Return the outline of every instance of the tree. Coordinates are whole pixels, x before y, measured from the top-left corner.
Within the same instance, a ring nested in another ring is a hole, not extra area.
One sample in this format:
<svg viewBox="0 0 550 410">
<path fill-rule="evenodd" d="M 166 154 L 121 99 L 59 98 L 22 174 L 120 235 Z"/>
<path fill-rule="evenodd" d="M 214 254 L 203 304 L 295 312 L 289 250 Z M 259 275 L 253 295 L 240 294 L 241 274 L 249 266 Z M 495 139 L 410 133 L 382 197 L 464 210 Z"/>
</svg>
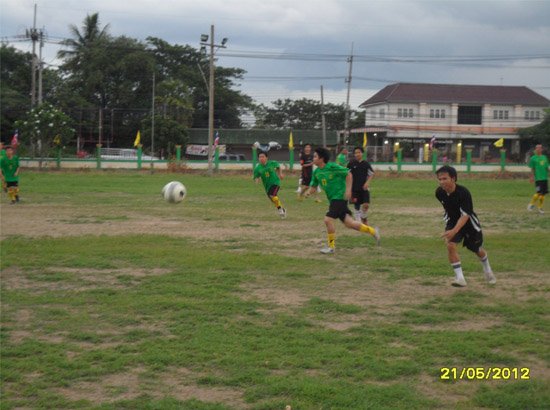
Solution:
<svg viewBox="0 0 550 410">
<path fill-rule="evenodd" d="M 40 168 L 43 159 L 51 148 L 56 144 L 63 145 L 68 143 L 75 132 L 71 125 L 72 120 L 60 110 L 48 103 L 43 103 L 27 112 L 23 119 L 16 121 L 15 124 L 19 131 L 19 136 L 20 140 L 27 140 L 32 144 L 35 137 L 38 143 L 39 155 L 41 160 L 39 164 Z"/>
<path fill-rule="evenodd" d="M 550 143 L 550 108 L 546 108 L 544 111 L 543 121 L 535 126 L 524 128 L 519 128 L 517 132 L 521 139 L 528 141 L 532 143 L 539 143 L 549 147 Z"/>
</svg>

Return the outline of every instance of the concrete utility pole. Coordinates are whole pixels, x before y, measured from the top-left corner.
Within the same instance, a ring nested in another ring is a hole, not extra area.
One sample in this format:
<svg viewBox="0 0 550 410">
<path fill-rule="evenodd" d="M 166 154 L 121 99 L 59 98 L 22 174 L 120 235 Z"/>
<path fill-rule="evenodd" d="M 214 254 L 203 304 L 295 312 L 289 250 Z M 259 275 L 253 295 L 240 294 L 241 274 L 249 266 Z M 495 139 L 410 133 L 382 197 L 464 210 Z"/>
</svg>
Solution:
<svg viewBox="0 0 550 410">
<path fill-rule="evenodd" d="M 153 76 L 152 95 L 152 124 L 151 145 L 151 156 L 153 159 L 154 155 L 154 143 L 155 121 L 155 80 L 156 80 L 155 76 L 155 72 L 153 72 Z M 151 171 L 152 171 L 154 167 L 154 163 L 152 158 L 151 160 Z"/>
<path fill-rule="evenodd" d="M 323 147 L 326 148 L 326 128 L 325 119 L 324 102 L 324 98 L 323 87 L 321 84 L 320 88 L 321 96 L 321 106 L 322 126 L 322 133 L 323 143 Z"/>
<path fill-rule="evenodd" d="M 36 28 L 36 20 L 37 6 L 35 3 L 34 11 L 34 15 L 33 28 L 26 31 L 26 36 L 31 39 L 32 43 L 32 75 L 31 88 L 32 86 L 31 95 L 31 108 L 36 105 L 36 63 L 37 65 L 36 58 L 36 43 L 39 38 L 38 32 Z"/>
<path fill-rule="evenodd" d="M 350 107 L 349 102 L 350 96 L 350 92 L 352 77 L 353 52 L 353 47 L 354 43 L 352 41 L 351 51 L 351 55 L 347 60 L 349 63 L 349 72 L 348 77 L 346 81 L 348 84 L 347 90 L 346 107 L 344 127 L 345 132 L 344 137 L 344 146 L 347 150 L 347 139 L 349 136 L 348 132 L 350 113 Z"/>
<path fill-rule="evenodd" d="M 226 48 L 225 45 L 228 39 L 227 38 L 223 38 L 221 45 L 215 45 L 214 40 L 214 25 L 211 25 L 210 42 L 207 43 L 209 36 L 207 35 L 201 35 L 201 52 L 206 46 L 210 46 L 209 77 L 209 84 L 208 88 L 209 94 L 209 99 L 208 140 L 208 173 L 210 177 L 213 173 L 213 150 L 214 128 L 214 60 L 215 48 Z"/>
</svg>

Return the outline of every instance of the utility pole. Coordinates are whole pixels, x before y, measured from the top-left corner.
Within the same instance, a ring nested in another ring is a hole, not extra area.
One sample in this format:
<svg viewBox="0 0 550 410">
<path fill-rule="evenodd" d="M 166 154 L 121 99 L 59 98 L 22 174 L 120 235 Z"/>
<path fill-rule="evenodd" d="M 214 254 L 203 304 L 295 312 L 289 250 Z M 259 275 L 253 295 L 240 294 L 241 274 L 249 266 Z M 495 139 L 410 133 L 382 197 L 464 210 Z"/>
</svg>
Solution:
<svg viewBox="0 0 550 410">
<path fill-rule="evenodd" d="M 43 85 L 42 78 L 43 68 L 42 53 L 42 49 L 44 44 L 43 37 L 43 31 L 40 31 L 39 36 L 40 40 L 39 51 L 39 75 L 38 96 L 38 104 L 41 105 L 43 101 L 43 90 L 42 83 Z"/>
<path fill-rule="evenodd" d="M 323 143 L 323 147 L 326 148 L 326 128 L 325 117 L 324 104 L 324 100 L 323 85 L 320 86 L 321 98 L 321 107 L 322 127 L 322 133 Z"/>
<path fill-rule="evenodd" d="M 344 127 L 345 131 L 344 138 L 344 147 L 348 148 L 347 147 L 347 138 L 349 138 L 349 133 L 348 126 L 349 128 L 350 108 L 349 102 L 350 96 L 350 92 L 352 77 L 353 52 L 353 43 L 352 41 L 351 51 L 351 55 L 347 60 L 349 63 L 349 72 L 348 77 L 346 81 L 348 85 L 347 88 L 346 109 Z"/>
<path fill-rule="evenodd" d="M 156 80 L 155 76 L 155 72 L 153 70 L 153 75 L 152 96 L 152 120 L 151 141 L 151 171 L 153 171 L 154 165 L 153 159 L 154 155 L 154 142 L 155 120 L 155 80 Z"/>
<path fill-rule="evenodd" d="M 31 88 L 32 86 L 31 95 L 31 109 L 36 105 L 36 52 L 35 54 L 36 46 L 36 41 L 38 41 L 38 33 L 36 29 L 36 20 L 37 6 L 35 3 L 34 11 L 34 15 L 33 28 L 29 31 L 26 32 L 27 36 L 31 38 L 32 44 L 32 75 Z"/>
<path fill-rule="evenodd" d="M 208 35 L 201 35 L 201 52 L 203 47 L 210 46 L 209 77 L 209 85 L 208 89 L 209 93 L 209 108 L 208 131 L 208 173 L 211 177 L 213 173 L 213 150 L 214 128 L 214 60 L 215 48 L 226 48 L 225 45 L 228 39 L 224 37 L 220 45 L 215 45 L 214 40 L 214 25 L 211 25 L 210 36 L 210 41 L 208 44 Z"/>
</svg>

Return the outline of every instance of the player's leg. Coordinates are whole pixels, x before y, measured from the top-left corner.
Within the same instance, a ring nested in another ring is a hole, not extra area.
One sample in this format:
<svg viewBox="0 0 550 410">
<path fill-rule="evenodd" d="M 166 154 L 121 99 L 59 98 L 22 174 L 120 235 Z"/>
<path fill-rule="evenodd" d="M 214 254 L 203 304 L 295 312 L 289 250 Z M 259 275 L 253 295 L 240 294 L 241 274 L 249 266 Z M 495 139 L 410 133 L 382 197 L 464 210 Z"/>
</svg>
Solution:
<svg viewBox="0 0 550 410">
<path fill-rule="evenodd" d="M 476 253 L 478 257 L 483 268 L 487 281 L 488 284 L 494 284 L 496 283 L 496 279 L 493 273 L 488 259 L 488 255 L 486 251 L 482 248 Z"/>
<path fill-rule="evenodd" d="M 325 216 L 324 221 L 326 226 L 328 239 L 328 243 L 322 248 L 320 252 L 323 254 L 333 253 L 335 248 L 335 222 L 334 224 L 335 219 L 329 216 Z"/>
<path fill-rule="evenodd" d="M 18 182 L 16 182 L 14 186 L 15 190 L 14 188 L 15 194 L 15 198 L 16 202 L 19 202 L 20 200 L 19 195 L 19 191 Z"/>
<path fill-rule="evenodd" d="M 362 223 L 366 225 L 368 224 L 367 221 L 367 214 L 369 209 L 370 201 L 370 192 L 371 191 L 367 190 L 363 192 L 363 202 L 360 215 Z"/>
<path fill-rule="evenodd" d="M 361 204 L 354 202 L 354 208 L 353 213 L 355 221 L 361 223 L 361 211 L 360 213 Z"/>
<path fill-rule="evenodd" d="M 380 235 L 378 227 L 371 227 L 360 222 L 354 220 L 350 214 L 347 214 L 344 219 L 343 222 L 346 227 L 365 233 L 372 235 L 375 239 L 378 246 L 380 243 Z"/>
<path fill-rule="evenodd" d="M 449 261 L 454 272 L 456 276 L 452 283 L 452 286 L 461 287 L 466 286 L 466 282 L 463 273 L 459 256 L 457 250 L 457 243 L 452 241 L 447 241 L 447 248 Z"/>
<path fill-rule="evenodd" d="M 272 185 L 269 190 L 268 195 L 271 200 L 276 208 L 278 209 L 279 214 L 283 220 L 286 218 L 286 210 L 282 205 L 277 195 L 280 188 L 280 187 L 276 185 Z"/>
<path fill-rule="evenodd" d="M 545 199 L 545 195 L 539 195 L 538 204 L 538 212 L 540 213 L 544 213 L 544 210 L 543 212 L 542 207 L 544 203 Z"/>
<path fill-rule="evenodd" d="M 16 193 L 15 195 L 16 184 L 13 182 L 7 182 L 7 188 L 9 197 L 10 196 L 11 202 L 13 205 L 16 201 Z"/>
<path fill-rule="evenodd" d="M 545 213 L 542 209 L 545 199 L 545 195 L 548 194 L 548 182 L 549 181 L 546 180 L 542 181 L 538 181 L 540 190 L 539 188 L 538 208 L 538 212 L 541 213 Z"/>
</svg>

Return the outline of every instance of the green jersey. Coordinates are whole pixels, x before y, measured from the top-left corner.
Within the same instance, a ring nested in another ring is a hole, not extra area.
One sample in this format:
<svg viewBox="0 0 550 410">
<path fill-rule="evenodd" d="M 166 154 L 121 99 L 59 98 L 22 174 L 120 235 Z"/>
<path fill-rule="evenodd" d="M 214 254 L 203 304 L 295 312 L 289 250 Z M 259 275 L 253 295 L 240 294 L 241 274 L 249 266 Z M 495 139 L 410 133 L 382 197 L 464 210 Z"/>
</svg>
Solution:
<svg viewBox="0 0 550 410">
<path fill-rule="evenodd" d="M 319 168 L 314 170 L 310 186 L 320 186 L 324 190 L 329 201 L 336 199 L 345 199 L 346 182 L 346 178 L 350 170 L 332 162 L 328 162 L 323 169 Z"/>
<path fill-rule="evenodd" d="M 11 160 L 7 156 L 2 158 L 0 161 L 0 166 L 6 182 L 14 182 L 18 181 L 19 177 L 14 175 L 20 165 L 18 156 L 13 155 Z"/>
<path fill-rule="evenodd" d="M 0 160 L 6 156 L 6 152 L 3 148 L 0 152 Z"/>
<path fill-rule="evenodd" d="M 343 166 L 347 163 L 345 155 L 342 153 L 340 153 L 337 157 L 336 161 L 338 165 L 341 165 Z"/>
<path fill-rule="evenodd" d="M 549 162 L 548 158 L 544 155 L 533 155 L 530 160 L 529 165 L 530 168 L 534 169 L 535 181 L 548 180 L 548 172 Z"/>
<path fill-rule="evenodd" d="M 280 169 L 279 163 L 275 161 L 268 161 L 265 166 L 260 163 L 255 167 L 254 172 L 254 178 L 260 177 L 264 185 L 266 192 L 269 192 L 270 187 L 274 185 L 280 185 L 280 180 L 278 175 L 275 169 Z"/>
</svg>

